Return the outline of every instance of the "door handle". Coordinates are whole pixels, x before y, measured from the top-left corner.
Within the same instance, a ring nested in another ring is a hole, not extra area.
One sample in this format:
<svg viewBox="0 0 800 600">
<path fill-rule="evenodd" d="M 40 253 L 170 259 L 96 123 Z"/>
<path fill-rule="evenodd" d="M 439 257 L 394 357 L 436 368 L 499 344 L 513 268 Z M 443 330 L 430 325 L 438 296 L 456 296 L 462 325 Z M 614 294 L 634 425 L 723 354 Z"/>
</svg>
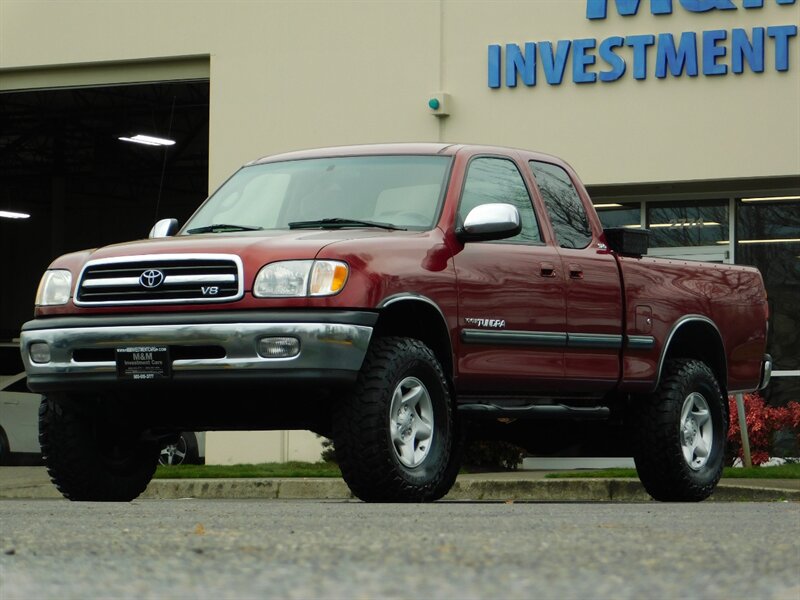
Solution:
<svg viewBox="0 0 800 600">
<path fill-rule="evenodd" d="M 549 277 L 551 278 L 556 277 L 556 273 L 555 266 L 551 263 L 540 263 L 540 275 L 543 277 Z"/>
<path fill-rule="evenodd" d="M 584 275 L 583 270 L 581 266 L 577 264 L 569 264 L 569 275 L 571 279 L 583 279 Z"/>
</svg>

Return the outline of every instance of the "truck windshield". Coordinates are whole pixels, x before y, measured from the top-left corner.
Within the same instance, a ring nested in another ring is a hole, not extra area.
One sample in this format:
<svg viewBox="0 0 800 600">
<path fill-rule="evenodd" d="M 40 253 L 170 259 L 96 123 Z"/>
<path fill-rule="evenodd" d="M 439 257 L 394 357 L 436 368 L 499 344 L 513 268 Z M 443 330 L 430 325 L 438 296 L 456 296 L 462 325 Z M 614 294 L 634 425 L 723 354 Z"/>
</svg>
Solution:
<svg viewBox="0 0 800 600">
<path fill-rule="evenodd" d="M 383 155 L 379 156 L 323 158 L 259 164 L 243 167 L 211 196 L 198 210 L 183 228 L 182 234 L 226 232 L 254 229 L 287 229 L 293 227 L 313 228 L 316 222 L 321 229 L 369 226 L 371 222 L 385 229 L 425 230 L 434 227 L 450 164 L 450 157 L 434 156 Z"/>
</svg>

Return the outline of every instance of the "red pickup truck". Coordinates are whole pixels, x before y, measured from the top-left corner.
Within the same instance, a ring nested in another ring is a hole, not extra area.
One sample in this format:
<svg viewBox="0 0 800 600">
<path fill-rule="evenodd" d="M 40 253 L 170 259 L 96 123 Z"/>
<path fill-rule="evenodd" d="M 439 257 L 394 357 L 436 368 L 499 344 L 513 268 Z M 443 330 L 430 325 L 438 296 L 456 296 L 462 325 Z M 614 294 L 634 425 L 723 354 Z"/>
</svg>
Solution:
<svg viewBox="0 0 800 600">
<path fill-rule="evenodd" d="M 37 292 L 35 319 L 22 327 L 21 348 L 31 390 L 45 394 L 40 411 L 40 441 L 51 478 L 60 491 L 71 500 L 131 500 L 145 489 L 157 465 L 159 448 L 185 430 L 308 429 L 332 438 L 344 478 L 356 496 L 367 501 L 432 501 L 448 493 L 458 471 L 465 432 L 508 423 L 577 427 L 583 421 L 616 420 L 645 487 L 656 500 L 698 501 L 710 496 L 721 475 L 728 422 L 727 394 L 766 386 L 772 365 L 765 351 L 768 307 L 761 276 L 755 268 L 646 258 L 648 232 L 635 229 L 603 230 L 584 187 L 568 164 L 549 155 L 508 148 L 428 143 L 360 146 L 294 152 L 257 160 L 241 168 L 206 201 L 179 231 L 176 220 L 161 220 L 148 239 L 69 254 L 52 262 Z"/>
</svg>

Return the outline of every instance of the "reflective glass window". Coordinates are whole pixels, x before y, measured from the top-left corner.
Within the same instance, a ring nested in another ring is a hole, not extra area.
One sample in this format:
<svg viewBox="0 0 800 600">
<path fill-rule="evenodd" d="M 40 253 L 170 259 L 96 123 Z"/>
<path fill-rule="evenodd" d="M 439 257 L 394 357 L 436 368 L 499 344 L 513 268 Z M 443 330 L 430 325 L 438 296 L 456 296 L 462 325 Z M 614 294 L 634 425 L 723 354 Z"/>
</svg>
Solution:
<svg viewBox="0 0 800 600">
<path fill-rule="evenodd" d="M 559 166 L 547 163 L 532 161 L 529 164 L 543 199 L 559 245 L 563 248 L 584 248 L 591 242 L 592 234 L 584 206 L 567 172 Z"/>
<path fill-rule="evenodd" d="M 768 294 L 770 310 L 770 324 L 767 351 L 773 356 L 776 370 L 800 371 L 800 200 L 767 202 L 743 200 L 737 202 L 737 233 L 736 264 L 753 265 L 761 271 Z M 800 378 L 776 378 L 766 391 L 771 403 L 777 403 L 800 399 Z"/>
<path fill-rule="evenodd" d="M 647 204 L 647 227 L 651 230 L 650 247 L 655 248 L 662 247 L 721 246 L 729 244 L 729 204 L 727 200 L 714 200 L 710 201 L 655 202 Z"/>
<path fill-rule="evenodd" d="M 639 202 L 622 202 L 618 203 L 614 202 L 602 202 L 595 205 L 596 210 L 604 229 L 624 227 L 633 228 L 641 228 L 641 206 Z"/>
</svg>

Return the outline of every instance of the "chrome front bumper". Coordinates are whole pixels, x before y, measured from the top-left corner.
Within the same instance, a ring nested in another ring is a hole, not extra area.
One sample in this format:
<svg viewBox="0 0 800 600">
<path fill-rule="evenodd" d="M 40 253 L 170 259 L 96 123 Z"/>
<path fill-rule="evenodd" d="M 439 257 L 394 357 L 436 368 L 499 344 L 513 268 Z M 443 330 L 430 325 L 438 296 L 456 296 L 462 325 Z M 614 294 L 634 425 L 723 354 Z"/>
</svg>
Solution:
<svg viewBox="0 0 800 600">
<path fill-rule="evenodd" d="M 199 374 L 222 381 L 237 374 L 267 375 L 271 372 L 357 373 L 361 368 L 372 334 L 372 325 L 363 324 L 324 322 L 232 322 L 217 323 L 129 324 L 123 323 L 104 326 L 79 326 L 45 328 L 40 325 L 24 329 L 20 339 L 21 353 L 31 388 L 35 389 L 38 383 L 46 383 L 48 389 L 57 388 L 56 381 L 79 381 L 83 376 L 110 381 L 116 378 L 117 369 L 115 349 L 133 346 L 166 346 L 183 352 L 172 352 L 171 373 L 176 379 Z M 258 353 L 260 340 L 273 337 L 294 338 L 299 341 L 299 353 L 287 358 L 267 358 Z M 50 355 L 48 362 L 34 362 L 31 356 L 31 345 L 47 343 Z"/>
</svg>

